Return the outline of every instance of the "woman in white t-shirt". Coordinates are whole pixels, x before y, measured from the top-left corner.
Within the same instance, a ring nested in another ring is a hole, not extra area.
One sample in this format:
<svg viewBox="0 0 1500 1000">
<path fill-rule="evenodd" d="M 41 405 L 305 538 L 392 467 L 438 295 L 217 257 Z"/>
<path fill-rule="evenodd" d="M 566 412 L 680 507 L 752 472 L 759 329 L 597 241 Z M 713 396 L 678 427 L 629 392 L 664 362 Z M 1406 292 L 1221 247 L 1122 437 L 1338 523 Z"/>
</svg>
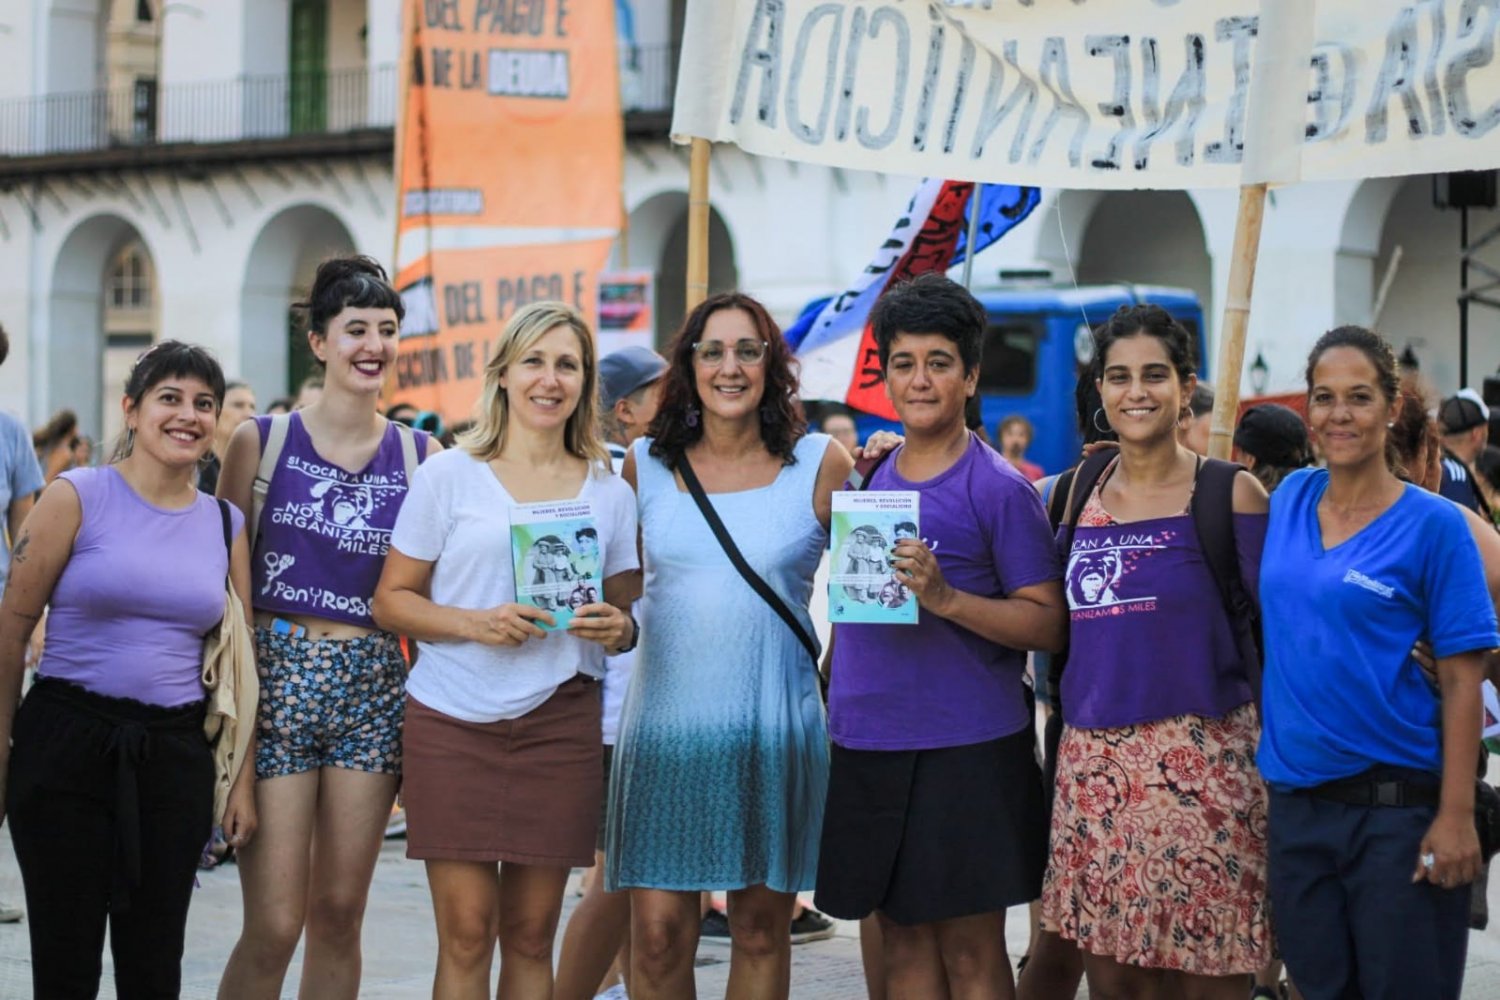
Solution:
<svg viewBox="0 0 1500 1000">
<path fill-rule="evenodd" d="M 521 309 L 507 325 L 486 368 L 475 428 L 457 447 L 421 465 L 398 518 L 373 609 L 381 626 L 417 639 L 419 656 L 407 685 L 404 778 L 408 857 L 425 860 L 439 935 L 436 995 L 485 995 L 496 940 L 501 952 L 500 996 L 550 996 L 553 944 L 569 868 L 591 866 L 601 800 L 600 691 L 605 654 L 633 648 L 638 631 L 627 609 L 639 590 L 635 495 L 611 469 L 596 427 L 597 380 L 592 335 L 579 313 L 562 303 L 542 302 Z M 542 610 L 546 595 L 519 598 L 512 557 L 512 528 L 518 506 L 551 501 L 587 502 L 596 538 L 604 600 L 593 598 L 587 573 L 561 571 L 562 560 L 587 568 L 571 545 L 582 525 L 524 526 L 521 590 L 566 576 L 568 592 L 557 612 Z M 547 566 L 531 566 L 529 553 L 546 549 Z"/>
</svg>

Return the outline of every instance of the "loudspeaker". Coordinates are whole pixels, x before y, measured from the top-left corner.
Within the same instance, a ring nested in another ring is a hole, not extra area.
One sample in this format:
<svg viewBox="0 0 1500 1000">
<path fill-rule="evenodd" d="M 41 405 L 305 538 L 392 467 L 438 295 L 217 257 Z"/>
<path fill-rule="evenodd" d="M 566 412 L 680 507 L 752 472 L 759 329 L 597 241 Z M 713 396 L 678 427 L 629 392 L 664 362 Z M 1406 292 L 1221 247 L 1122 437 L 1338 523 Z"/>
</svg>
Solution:
<svg viewBox="0 0 1500 1000">
<path fill-rule="evenodd" d="M 1459 172 L 1433 175 L 1433 201 L 1438 209 L 1495 208 L 1497 203 L 1497 171 L 1489 170 Z"/>
<path fill-rule="evenodd" d="M 1493 411 L 1500 410 L 1500 373 L 1484 377 L 1481 394 L 1486 406 Z"/>
</svg>

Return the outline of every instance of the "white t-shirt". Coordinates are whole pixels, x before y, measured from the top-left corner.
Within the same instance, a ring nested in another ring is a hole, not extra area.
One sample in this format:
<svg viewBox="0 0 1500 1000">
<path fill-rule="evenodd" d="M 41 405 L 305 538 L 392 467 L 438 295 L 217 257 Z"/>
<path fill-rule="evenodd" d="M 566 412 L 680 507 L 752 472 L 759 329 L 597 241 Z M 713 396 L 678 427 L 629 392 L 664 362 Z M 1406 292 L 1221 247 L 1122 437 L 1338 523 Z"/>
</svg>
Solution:
<svg viewBox="0 0 1500 1000">
<path fill-rule="evenodd" d="M 517 504 L 488 466 L 459 448 L 433 456 L 419 466 L 396 521 L 390 544 L 411 558 L 434 562 L 430 596 L 437 605 L 479 610 L 517 601 L 511 550 L 510 510 Z M 487 722 L 521 717 L 546 701 L 558 687 L 579 672 L 599 678 L 605 673 L 603 646 L 559 631 L 512 648 L 467 641 L 418 642 L 419 657 L 407 685 L 408 694 L 427 707 L 467 722 Z M 632 490 L 618 475 L 607 473 L 589 475 L 576 499 L 592 503 L 603 560 L 603 578 L 638 568 L 636 499 Z"/>
</svg>

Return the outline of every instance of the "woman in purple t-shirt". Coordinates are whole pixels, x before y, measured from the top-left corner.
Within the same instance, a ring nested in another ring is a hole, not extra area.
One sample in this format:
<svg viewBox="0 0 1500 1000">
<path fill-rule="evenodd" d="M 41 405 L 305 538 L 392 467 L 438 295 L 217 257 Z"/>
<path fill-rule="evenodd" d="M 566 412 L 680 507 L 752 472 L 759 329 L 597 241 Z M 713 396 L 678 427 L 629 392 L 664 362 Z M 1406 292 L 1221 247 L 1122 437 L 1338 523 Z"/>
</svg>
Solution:
<svg viewBox="0 0 1500 1000">
<path fill-rule="evenodd" d="M 1187 331 L 1158 306 L 1124 307 L 1096 331 L 1092 365 L 1104 405 L 1094 420 L 1117 431 L 1120 455 L 1103 473 L 1083 506 L 1067 557 L 1065 576 L 1071 619 L 1068 663 L 1060 684 L 1064 729 L 1058 753 L 1050 860 L 1043 888 L 1043 920 L 1081 948 L 1091 991 L 1111 996 L 1150 992 L 1163 975 L 1181 979 L 1188 996 L 1241 998 L 1250 975 L 1271 956 L 1266 904 L 1266 797 L 1253 761 L 1258 724 L 1245 671 L 1188 508 L 1203 460 L 1176 440 L 1196 380 L 1193 344 Z M 1242 472 L 1233 480 L 1234 539 L 1251 594 L 1265 529 L 1266 493 L 1253 476 Z"/>
<path fill-rule="evenodd" d="M 370 608 L 396 516 L 407 494 L 409 474 L 424 455 L 441 450 L 434 440 L 380 416 L 380 394 L 394 361 L 403 303 L 379 264 L 366 256 L 328 259 L 319 266 L 307 302 L 297 304 L 306 317 L 309 350 L 326 372 L 320 398 L 288 416 L 248 419 L 232 435 L 218 483 L 219 494 L 252 516 L 252 595 L 261 700 L 257 723 L 256 796 L 264 827 L 252 850 L 239 852 L 244 928 L 221 980 L 221 996 L 276 996 L 305 925 L 307 938 L 302 969 L 302 994 L 334 998 L 357 996 L 361 969 L 360 933 L 366 898 L 399 780 L 406 663 L 397 637 L 375 625 Z M 274 466 L 262 470 L 263 457 L 280 451 Z"/>
<path fill-rule="evenodd" d="M 249 557 L 241 518 L 195 488 L 199 464 L 210 448 L 225 389 L 221 367 L 204 349 L 166 340 L 142 355 L 131 371 L 124 398 L 125 436 L 113 464 L 64 472 L 45 491 L 20 531 L 0 616 L 0 789 L 26 891 L 34 992 L 37 997 L 96 996 L 107 924 L 119 996 L 177 996 L 185 928 L 197 863 L 213 822 L 215 765 L 204 729 L 203 635 L 218 626 L 224 614 L 226 573 L 248 608 Z M 252 768 L 243 767 L 231 790 L 222 825 L 232 844 L 246 845 L 256 826 Z M 17 711 L 27 639 L 47 606 L 46 645 L 35 682 Z M 228 515 L 233 559 L 224 541 Z"/>
</svg>

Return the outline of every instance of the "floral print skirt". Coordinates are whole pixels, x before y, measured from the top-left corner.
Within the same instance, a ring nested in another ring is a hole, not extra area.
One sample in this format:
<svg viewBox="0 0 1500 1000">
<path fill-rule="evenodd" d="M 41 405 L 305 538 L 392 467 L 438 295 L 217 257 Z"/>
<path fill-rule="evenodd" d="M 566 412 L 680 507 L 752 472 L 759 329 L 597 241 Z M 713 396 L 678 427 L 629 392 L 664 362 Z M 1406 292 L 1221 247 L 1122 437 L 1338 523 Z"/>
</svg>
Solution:
<svg viewBox="0 0 1500 1000">
<path fill-rule="evenodd" d="M 1049 860 L 1042 895 L 1043 920 L 1088 952 L 1129 965 L 1213 976 L 1253 973 L 1272 957 L 1272 936 L 1267 898 L 1267 794 L 1253 760 L 1259 724 L 1253 705 L 1246 703 L 1218 720 L 1189 715 L 1122 728 L 1065 729 L 1059 749 Z"/>
</svg>

